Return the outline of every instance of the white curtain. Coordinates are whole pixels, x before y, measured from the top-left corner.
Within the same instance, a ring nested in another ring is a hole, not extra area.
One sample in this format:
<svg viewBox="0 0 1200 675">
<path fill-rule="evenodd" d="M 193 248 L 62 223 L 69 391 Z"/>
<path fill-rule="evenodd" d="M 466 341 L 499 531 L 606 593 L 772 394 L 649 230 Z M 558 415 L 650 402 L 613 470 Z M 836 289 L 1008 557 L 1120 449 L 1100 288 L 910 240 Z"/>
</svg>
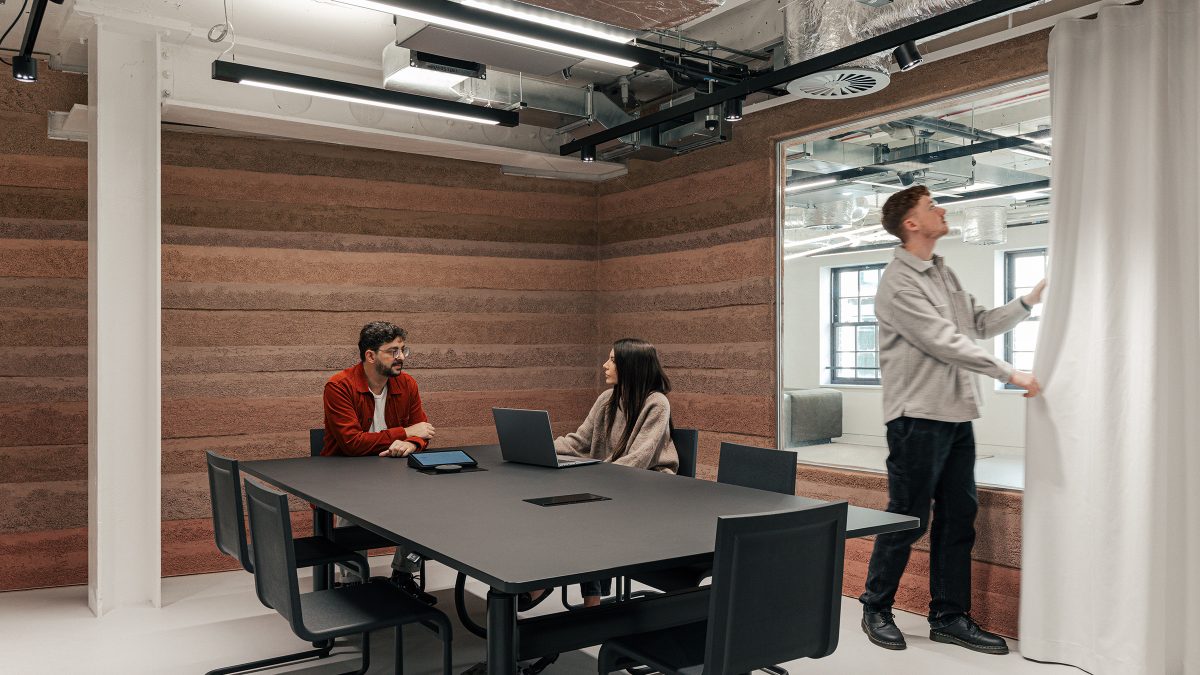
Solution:
<svg viewBox="0 0 1200 675">
<path fill-rule="evenodd" d="M 1049 289 L 1034 367 L 1045 394 L 1029 403 L 1020 624 L 1021 652 L 1026 658 L 1072 664 L 1096 675 L 1200 674 L 1200 357 L 1200 19 L 1200 0 L 1145 0 L 1144 5 L 1104 7 L 1095 19 L 1062 21 L 1052 31 L 1050 53 L 1053 142 L 1053 205 Z"/>
</svg>

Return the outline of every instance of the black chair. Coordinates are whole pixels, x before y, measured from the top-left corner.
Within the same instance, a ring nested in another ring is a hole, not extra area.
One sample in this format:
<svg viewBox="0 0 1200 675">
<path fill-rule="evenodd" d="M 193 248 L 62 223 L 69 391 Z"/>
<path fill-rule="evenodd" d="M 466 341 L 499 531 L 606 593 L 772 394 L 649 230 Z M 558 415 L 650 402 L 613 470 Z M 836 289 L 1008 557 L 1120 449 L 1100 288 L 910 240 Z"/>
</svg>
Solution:
<svg viewBox="0 0 1200 675">
<path fill-rule="evenodd" d="M 432 626 L 441 640 L 443 649 L 443 675 L 452 675 L 451 626 L 445 614 L 416 600 L 389 583 L 382 581 L 300 594 L 291 534 L 291 523 L 286 495 L 247 481 L 246 491 L 249 514 L 256 587 L 260 596 L 290 623 L 292 631 L 304 640 L 324 641 L 361 633 L 363 654 L 359 675 L 368 671 L 370 660 L 370 632 L 382 628 L 395 628 L 394 673 L 403 673 L 403 626 L 414 622 Z"/>
<path fill-rule="evenodd" d="M 344 547 L 363 552 L 373 549 L 393 547 L 397 544 L 358 525 L 347 525 L 339 527 L 333 527 L 332 514 L 325 514 L 325 522 L 320 522 L 314 517 L 314 534 L 326 536 Z M 309 430 L 310 446 L 310 456 L 320 456 L 324 445 L 324 428 L 314 428 Z M 422 591 L 425 587 L 425 564 L 422 558 L 420 578 L 417 584 Z M 332 570 L 330 568 L 325 587 L 332 587 Z"/>
<path fill-rule="evenodd" d="M 207 455 L 207 462 L 214 535 L 218 549 L 237 560 L 247 572 L 254 573 L 255 568 L 250 547 L 247 541 L 240 473 L 238 461 L 220 456 L 210 451 Z M 298 567 L 307 567 L 337 563 L 348 565 L 369 576 L 369 567 L 365 558 L 354 550 L 340 545 L 323 537 L 306 537 L 292 541 L 292 559 Z M 332 648 L 331 644 L 316 649 L 213 670 L 207 675 L 226 675 L 315 657 L 320 658 L 327 656 Z M 260 594 L 259 599 L 269 607 L 269 602 Z"/>
<path fill-rule="evenodd" d="M 795 487 L 796 457 L 795 452 L 770 449 L 724 442 L 720 445 L 720 454 L 717 482 L 793 495 Z M 669 592 L 696 587 L 713 572 L 708 564 L 698 564 L 683 567 L 641 572 L 634 576 L 634 580 L 659 591 Z"/>
<path fill-rule="evenodd" d="M 707 621 L 607 641 L 600 647 L 599 674 L 604 675 L 632 664 L 642 664 L 667 675 L 738 675 L 799 658 L 819 658 L 832 654 L 838 643 L 847 505 L 843 501 L 802 510 L 718 518 L 709 615 Z"/>
<path fill-rule="evenodd" d="M 672 429 L 671 436 L 679 458 L 679 464 L 677 475 L 695 478 L 698 453 L 698 439 L 699 433 L 698 429 L 682 428 Z"/>
<path fill-rule="evenodd" d="M 795 452 L 723 442 L 720 447 L 717 482 L 792 495 L 795 491 L 797 457 Z"/>
</svg>

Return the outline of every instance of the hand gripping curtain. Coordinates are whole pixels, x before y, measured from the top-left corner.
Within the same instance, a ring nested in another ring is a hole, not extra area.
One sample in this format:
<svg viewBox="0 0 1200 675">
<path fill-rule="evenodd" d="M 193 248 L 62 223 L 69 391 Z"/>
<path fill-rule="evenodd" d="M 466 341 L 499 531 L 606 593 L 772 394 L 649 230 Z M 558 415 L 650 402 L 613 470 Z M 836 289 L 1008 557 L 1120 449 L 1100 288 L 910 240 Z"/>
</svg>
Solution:
<svg viewBox="0 0 1200 675">
<path fill-rule="evenodd" d="M 1052 30 L 1050 46 L 1053 158 L 1049 289 L 1034 366 L 1045 392 L 1029 404 L 1020 622 L 1021 653 L 1027 658 L 1072 664 L 1096 675 L 1200 674 L 1200 258 L 1200 0 L 1146 0 L 1142 5 L 1106 6 L 1092 19 L 1062 21 Z"/>
</svg>

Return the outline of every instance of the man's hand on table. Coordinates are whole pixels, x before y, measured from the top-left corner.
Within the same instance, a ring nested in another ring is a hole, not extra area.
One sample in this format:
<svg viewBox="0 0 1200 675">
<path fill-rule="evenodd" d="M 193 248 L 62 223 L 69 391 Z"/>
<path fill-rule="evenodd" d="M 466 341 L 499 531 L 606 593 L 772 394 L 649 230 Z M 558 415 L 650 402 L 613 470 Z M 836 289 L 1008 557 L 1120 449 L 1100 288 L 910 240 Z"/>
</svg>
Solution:
<svg viewBox="0 0 1200 675">
<path fill-rule="evenodd" d="M 417 451 L 417 446 L 409 441 L 397 440 L 392 443 L 387 450 L 379 453 L 379 456 L 396 457 L 405 457 Z"/>
</svg>

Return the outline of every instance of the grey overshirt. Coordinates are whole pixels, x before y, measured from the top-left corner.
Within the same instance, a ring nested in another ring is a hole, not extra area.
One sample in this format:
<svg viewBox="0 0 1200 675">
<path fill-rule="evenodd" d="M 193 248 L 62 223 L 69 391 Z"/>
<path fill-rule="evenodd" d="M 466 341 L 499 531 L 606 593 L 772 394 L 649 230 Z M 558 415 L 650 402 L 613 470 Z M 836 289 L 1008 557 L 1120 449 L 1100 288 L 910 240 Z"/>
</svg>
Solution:
<svg viewBox="0 0 1200 675">
<path fill-rule="evenodd" d="M 951 422 L 966 422 L 980 417 L 980 393 L 974 373 L 979 373 L 1006 383 L 1015 369 L 980 346 L 974 340 L 990 338 L 1010 330 L 1030 314 L 1019 298 L 999 308 L 988 310 L 977 304 L 973 296 L 964 290 L 957 277 L 938 254 L 928 261 L 920 259 L 901 247 L 895 248 L 895 256 L 883 273 L 875 299 L 885 422 L 903 416 Z"/>
</svg>

